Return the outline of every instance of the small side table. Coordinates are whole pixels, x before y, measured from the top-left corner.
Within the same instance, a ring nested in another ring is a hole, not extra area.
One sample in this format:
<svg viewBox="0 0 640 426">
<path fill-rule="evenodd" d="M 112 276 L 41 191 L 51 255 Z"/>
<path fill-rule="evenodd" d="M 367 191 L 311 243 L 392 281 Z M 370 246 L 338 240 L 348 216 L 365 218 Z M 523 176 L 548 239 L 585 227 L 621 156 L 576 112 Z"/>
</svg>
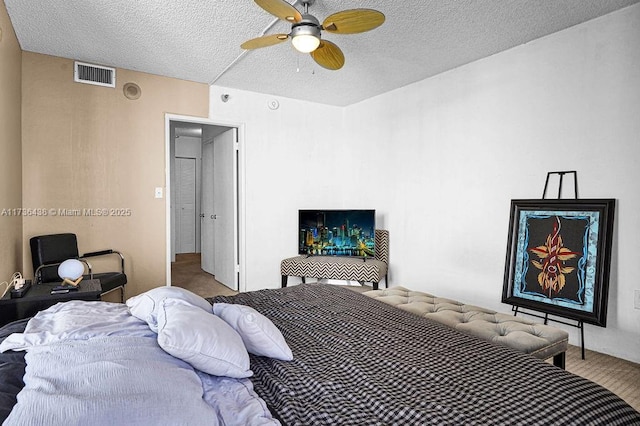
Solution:
<svg viewBox="0 0 640 426">
<path fill-rule="evenodd" d="M 0 326 L 1 326 L 13 321 L 34 316 L 38 312 L 54 305 L 59 302 L 64 302 L 72 300 L 80 300 L 93 301 L 100 300 L 100 295 L 102 291 L 99 279 L 85 280 L 80 282 L 78 290 L 67 293 L 59 294 L 51 294 L 51 290 L 62 283 L 45 283 L 33 285 L 22 298 L 11 298 L 9 291 L 4 297 L 0 299 Z"/>
</svg>

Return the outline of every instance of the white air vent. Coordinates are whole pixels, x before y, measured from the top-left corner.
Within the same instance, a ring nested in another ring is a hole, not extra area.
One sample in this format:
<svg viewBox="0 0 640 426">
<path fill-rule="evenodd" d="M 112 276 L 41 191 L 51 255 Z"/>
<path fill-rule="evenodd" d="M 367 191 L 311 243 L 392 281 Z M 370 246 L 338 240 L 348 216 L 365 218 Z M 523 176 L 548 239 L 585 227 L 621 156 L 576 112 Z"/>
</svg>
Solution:
<svg viewBox="0 0 640 426">
<path fill-rule="evenodd" d="M 115 68 L 79 62 L 75 62 L 74 71 L 74 81 L 77 82 L 89 84 L 115 88 Z"/>
</svg>

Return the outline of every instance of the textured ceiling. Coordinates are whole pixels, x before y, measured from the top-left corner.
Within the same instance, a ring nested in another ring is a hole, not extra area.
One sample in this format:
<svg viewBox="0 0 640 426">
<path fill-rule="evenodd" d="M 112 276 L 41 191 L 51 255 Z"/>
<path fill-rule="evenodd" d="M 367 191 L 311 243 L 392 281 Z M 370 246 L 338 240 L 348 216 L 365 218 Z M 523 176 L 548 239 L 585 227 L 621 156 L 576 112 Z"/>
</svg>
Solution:
<svg viewBox="0 0 640 426">
<path fill-rule="evenodd" d="M 265 34 L 289 33 L 290 25 L 277 20 L 250 0 L 40 0 L 36 1 L 4 0 L 23 50 L 239 89 L 342 106 L 354 103 L 530 41 L 633 4 L 640 0 L 410 0 L 402 2 L 377 0 L 317 0 L 308 11 L 321 21 L 330 14 L 344 9 L 359 8 L 377 9 L 386 15 L 386 21 L 381 27 L 366 33 L 347 35 L 323 33 L 323 37 L 337 44 L 345 53 L 346 63 L 340 71 L 330 71 L 320 67 L 306 54 L 297 53 L 288 42 L 254 51 L 243 51 L 239 45 L 246 40 Z M 293 4 L 302 11 L 299 2 Z"/>
</svg>

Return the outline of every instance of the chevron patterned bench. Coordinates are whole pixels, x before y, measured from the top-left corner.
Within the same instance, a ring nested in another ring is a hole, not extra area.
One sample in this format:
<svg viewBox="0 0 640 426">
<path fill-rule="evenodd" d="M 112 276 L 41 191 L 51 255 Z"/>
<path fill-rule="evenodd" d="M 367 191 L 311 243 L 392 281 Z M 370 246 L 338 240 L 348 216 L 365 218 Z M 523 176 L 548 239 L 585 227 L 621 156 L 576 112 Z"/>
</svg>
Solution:
<svg viewBox="0 0 640 426">
<path fill-rule="evenodd" d="M 358 281 L 362 284 L 366 282 L 371 282 L 374 289 L 378 289 L 379 282 L 384 278 L 386 288 L 387 282 L 389 251 L 389 232 L 385 230 L 375 230 L 375 241 L 376 247 L 375 258 L 368 258 L 364 260 L 360 258 L 329 256 L 298 256 L 281 260 L 282 287 L 286 287 L 289 276 L 301 277 L 304 284 L 306 277 L 321 279 L 333 279 Z"/>
<path fill-rule="evenodd" d="M 511 315 L 500 313 L 477 306 L 469 305 L 453 300 L 434 296 L 430 294 L 411 290 L 399 286 L 388 289 L 367 291 L 363 294 L 396 307 L 436 321 L 465 333 L 473 335 L 500 345 L 507 346 L 543 360 L 553 357 L 553 364 L 561 368 L 565 369 L 565 355 L 568 345 L 568 332 L 546 325 L 537 323 Z"/>
</svg>

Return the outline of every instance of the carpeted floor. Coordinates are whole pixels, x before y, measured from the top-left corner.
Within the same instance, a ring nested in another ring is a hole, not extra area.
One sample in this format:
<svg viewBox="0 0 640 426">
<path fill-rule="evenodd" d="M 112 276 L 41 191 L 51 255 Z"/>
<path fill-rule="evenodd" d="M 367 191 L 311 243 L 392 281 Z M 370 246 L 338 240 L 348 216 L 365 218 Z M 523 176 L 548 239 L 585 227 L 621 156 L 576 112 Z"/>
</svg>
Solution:
<svg viewBox="0 0 640 426">
<path fill-rule="evenodd" d="M 640 365 L 618 358 L 592 351 L 587 350 L 585 360 L 581 360 L 581 352 L 579 347 L 569 346 L 566 359 L 566 370 L 595 382 L 610 390 L 618 395 L 637 410 L 640 411 Z M 212 297 L 218 295 L 234 295 L 235 291 L 216 281 L 215 277 L 202 271 L 200 267 L 200 254 L 181 254 L 176 256 L 176 262 L 172 264 L 172 285 L 185 288 L 204 297 Z M 350 286 L 354 291 L 366 291 L 371 289 L 370 287 Z"/>
<path fill-rule="evenodd" d="M 189 253 L 187 254 L 176 254 L 176 262 L 172 262 L 171 271 L 171 279 L 172 285 L 185 288 L 203 297 L 211 297 L 217 295 L 232 295 L 238 293 L 223 284 L 216 281 L 214 276 L 203 271 L 200 266 L 201 262 L 200 253 Z"/>
</svg>

